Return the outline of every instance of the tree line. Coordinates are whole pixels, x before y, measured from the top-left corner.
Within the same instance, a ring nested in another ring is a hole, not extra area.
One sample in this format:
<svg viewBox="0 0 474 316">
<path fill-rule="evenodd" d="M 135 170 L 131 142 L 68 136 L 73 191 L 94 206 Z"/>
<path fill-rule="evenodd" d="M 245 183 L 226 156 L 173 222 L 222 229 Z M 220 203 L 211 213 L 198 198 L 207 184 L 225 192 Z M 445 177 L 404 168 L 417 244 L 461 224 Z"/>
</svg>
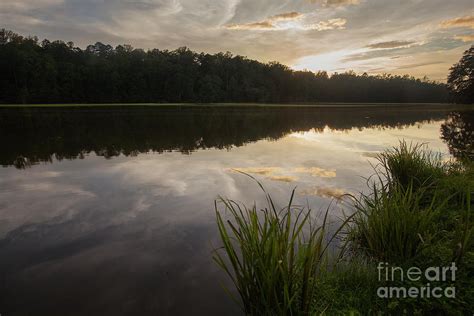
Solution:
<svg viewBox="0 0 474 316">
<path fill-rule="evenodd" d="M 174 50 L 144 50 L 125 45 L 114 47 L 99 42 L 84 49 L 77 47 L 71 42 L 40 40 L 36 37 L 25 37 L 4 29 L 0 33 L 0 103 L 113 103 L 216 102 L 310 103 L 315 102 L 447 102 L 451 99 L 446 84 L 407 76 L 357 74 L 352 71 L 330 75 L 326 72 L 295 71 L 277 62 L 263 63 L 227 52 L 214 54 L 196 53 L 185 47 Z"/>
</svg>

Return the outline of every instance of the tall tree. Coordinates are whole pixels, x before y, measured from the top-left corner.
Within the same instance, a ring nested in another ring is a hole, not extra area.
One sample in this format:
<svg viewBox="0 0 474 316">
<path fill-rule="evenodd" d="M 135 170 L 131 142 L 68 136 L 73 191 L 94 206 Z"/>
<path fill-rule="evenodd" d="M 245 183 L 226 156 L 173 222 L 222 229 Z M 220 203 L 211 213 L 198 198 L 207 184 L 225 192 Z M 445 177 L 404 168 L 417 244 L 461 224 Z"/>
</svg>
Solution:
<svg viewBox="0 0 474 316">
<path fill-rule="evenodd" d="M 459 62 L 453 65 L 450 69 L 450 73 L 448 77 L 448 87 L 454 98 L 456 102 L 463 103 L 474 103 L 474 46 L 471 46 L 471 48 L 465 51 Z"/>
</svg>

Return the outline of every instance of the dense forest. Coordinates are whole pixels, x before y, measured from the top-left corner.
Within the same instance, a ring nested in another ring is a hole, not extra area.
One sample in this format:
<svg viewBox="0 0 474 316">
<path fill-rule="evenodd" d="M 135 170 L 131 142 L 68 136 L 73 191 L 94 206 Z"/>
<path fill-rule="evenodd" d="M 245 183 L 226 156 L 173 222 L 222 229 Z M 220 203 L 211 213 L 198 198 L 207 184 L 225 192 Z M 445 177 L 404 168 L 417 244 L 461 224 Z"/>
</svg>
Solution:
<svg viewBox="0 0 474 316">
<path fill-rule="evenodd" d="M 240 56 L 235 56 L 228 52 L 215 54 L 197 53 L 184 47 L 173 50 L 149 50 L 135 49 L 128 45 L 120 45 L 114 48 L 99 42 L 83 50 L 70 42 L 44 40 L 40 42 L 37 37 L 24 37 L 4 29 L 0 33 L 0 103 L 116 103 L 143 102 L 147 103 L 164 102 L 254 102 L 275 103 L 338 102 L 446 102 L 450 100 L 446 85 L 426 80 L 416 79 L 407 75 L 403 76 L 357 74 L 352 71 L 330 75 L 326 72 L 295 71 L 277 62 L 263 63 Z"/>
</svg>

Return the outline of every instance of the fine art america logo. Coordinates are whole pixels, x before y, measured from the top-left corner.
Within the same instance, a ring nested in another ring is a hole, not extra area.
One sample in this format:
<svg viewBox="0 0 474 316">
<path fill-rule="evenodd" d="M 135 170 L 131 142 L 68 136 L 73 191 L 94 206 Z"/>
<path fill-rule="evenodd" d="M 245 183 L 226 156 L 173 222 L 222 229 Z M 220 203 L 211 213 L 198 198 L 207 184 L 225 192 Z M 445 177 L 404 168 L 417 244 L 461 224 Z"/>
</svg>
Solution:
<svg viewBox="0 0 474 316">
<path fill-rule="evenodd" d="M 421 282 L 422 286 L 382 286 L 377 289 L 377 295 L 382 298 L 439 298 L 443 297 L 451 298 L 455 298 L 455 292 L 456 288 L 452 285 L 455 281 L 457 267 L 453 261 L 451 265 L 442 267 L 429 267 L 425 269 L 421 269 L 418 267 L 401 268 L 403 267 L 390 266 L 387 262 L 380 262 L 377 267 L 378 271 L 378 280 L 382 282 L 400 284 L 416 282 Z"/>
</svg>

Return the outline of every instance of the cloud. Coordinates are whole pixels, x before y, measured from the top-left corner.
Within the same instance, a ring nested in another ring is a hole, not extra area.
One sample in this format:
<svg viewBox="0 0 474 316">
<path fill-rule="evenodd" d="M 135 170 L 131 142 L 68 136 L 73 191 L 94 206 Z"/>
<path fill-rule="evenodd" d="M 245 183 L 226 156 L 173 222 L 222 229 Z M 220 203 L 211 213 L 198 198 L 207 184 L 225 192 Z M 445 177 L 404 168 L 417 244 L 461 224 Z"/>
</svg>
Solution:
<svg viewBox="0 0 474 316">
<path fill-rule="evenodd" d="M 364 61 L 372 59 L 385 58 L 391 58 L 393 54 L 397 54 L 395 59 L 399 59 L 403 56 L 397 55 L 406 47 L 399 47 L 401 48 L 385 49 L 380 49 L 369 51 L 358 53 L 349 54 L 342 59 L 342 61 L 346 63 L 349 62 L 353 62 Z"/>
<path fill-rule="evenodd" d="M 417 42 L 411 41 L 404 41 L 395 40 L 391 41 L 379 42 L 367 45 L 366 48 L 375 49 L 388 49 L 399 48 L 408 47 L 416 43 Z"/>
<path fill-rule="evenodd" d="M 329 170 L 317 167 L 299 167 L 291 169 L 286 169 L 279 167 L 247 167 L 245 168 L 232 168 L 226 170 L 233 172 L 242 172 L 250 174 L 256 174 L 261 175 L 270 180 L 276 181 L 287 182 L 293 182 L 298 180 L 297 176 L 284 175 L 290 173 L 305 173 L 315 177 L 332 178 L 336 177 L 336 170 Z"/>
<path fill-rule="evenodd" d="M 243 172 L 249 174 L 256 174 L 261 175 L 270 180 L 284 182 L 293 182 L 298 180 L 298 178 L 297 177 L 278 174 L 284 172 L 283 168 L 277 167 L 247 167 L 245 168 L 233 168 L 227 169 L 227 171 L 236 172 Z"/>
<path fill-rule="evenodd" d="M 0 8 L 4 9 L 15 10 L 28 10 L 51 6 L 63 4 L 64 0 L 25 0 L 21 1 L 15 0 L 2 0 L 0 3 Z"/>
<path fill-rule="evenodd" d="M 276 28 L 274 24 L 272 22 L 268 21 L 260 21 L 262 22 L 258 22 L 243 24 L 232 24 L 226 27 L 229 29 L 234 30 L 253 30 L 251 29 L 258 30 L 269 30 L 274 29 Z"/>
<path fill-rule="evenodd" d="M 256 22 L 241 24 L 232 24 L 226 25 L 226 29 L 237 30 L 267 30 L 276 29 L 278 25 L 278 22 L 285 21 L 289 21 L 296 20 L 302 17 L 303 14 L 296 12 L 287 12 L 271 16 L 264 20 Z"/>
<path fill-rule="evenodd" d="M 458 40 L 460 40 L 464 42 L 470 42 L 474 41 L 474 35 L 456 35 L 454 38 Z"/>
<path fill-rule="evenodd" d="M 31 224 L 43 222 L 53 222 L 58 223 L 67 220 L 79 211 L 81 205 L 96 200 L 98 197 L 96 193 L 85 188 L 82 184 L 67 183 L 61 183 L 63 177 L 36 171 L 33 171 L 27 175 L 21 174 L 18 183 L 11 186 L 9 190 L 4 190 L 0 192 L 0 200 L 10 202 L 1 206 L 0 231 L 0 240 L 9 232 L 19 228 L 24 225 L 28 226 Z"/>
<path fill-rule="evenodd" d="M 307 20 L 310 15 L 297 12 L 294 11 L 270 16 L 264 20 L 255 22 L 240 24 L 229 24 L 224 27 L 231 30 L 285 30 L 289 29 L 310 30 L 322 31 L 338 29 L 344 29 L 347 22 L 347 19 L 335 18 L 312 24 L 308 24 L 301 20 Z"/>
<path fill-rule="evenodd" d="M 440 25 L 443 28 L 463 27 L 465 27 L 474 28 L 474 16 L 462 16 L 464 17 L 460 17 L 452 19 L 442 21 Z"/>
<path fill-rule="evenodd" d="M 315 24 L 313 24 L 307 27 L 307 29 L 317 30 L 318 31 L 322 31 L 338 29 L 345 29 L 345 25 L 347 22 L 347 20 L 342 18 L 336 18 L 334 19 L 330 19 L 326 21 L 321 21 Z"/>
<path fill-rule="evenodd" d="M 318 196 L 328 198 L 334 198 L 339 200 L 343 198 L 344 196 L 345 195 L 349 193 L 344 190 L 339 188 L 325 187 L 316 187 L 314 188 L 305 189 L 301 191 L 300 190 L 300 195 L 307 195 Z"/>
<path fill-rule="evenodd" d="M 314 3 L 320 3 L 324 6 L 334 6 L 338 7 L 339 6 L 356 5 L 360 3 L 360 0 L 309 0 L 309 2 Z"/>
<path fill-rule="evenodd" d="M 253 30 L 251 29 L 260 30 L 267 30 L 274 29 L 275 27 L 271 22 L 267 21 L 263 21 L 261 22 L 257 22 L 245 24 L 231 24 L 226 26 L 227 29 L 234 30 Z"/>
<path fill-rule="evenodd" d="M 274 181 L 287 182 L 293 182 L 298 180 L 298 178 L 297 177 L 289 176 L 283 176 L 276 175 L 267 177 L 269 179 Z"/>
<path fill-rule="evenodd" d="M 403 65 L 396 68 L 398 69 L 409 69 L 426 66 L 433 65 L 443 64 L 445 62 L 441 61 L 431 61 L 433 62 L 428 62 L 418 63 Z"/>
<path fill-rule="evenodd" d="M 317 177 L 332 178 L 336 177 L 336 171 L 334 170 L 328 170 L 317 167 L 305 168 L 307 167 L 299 167 L 294 169 L 294 172 L 299 173 L 307 173 L 313 176 Z"/>
<path fill-rule="evenodd" d="M 269 17 L 268 20 L 273 21 L 280 21 L 293 20 L 301 18 L 304 15 L 298 12 L 288 12 L 286 13 L 279 14 Z"/>
</svg>

